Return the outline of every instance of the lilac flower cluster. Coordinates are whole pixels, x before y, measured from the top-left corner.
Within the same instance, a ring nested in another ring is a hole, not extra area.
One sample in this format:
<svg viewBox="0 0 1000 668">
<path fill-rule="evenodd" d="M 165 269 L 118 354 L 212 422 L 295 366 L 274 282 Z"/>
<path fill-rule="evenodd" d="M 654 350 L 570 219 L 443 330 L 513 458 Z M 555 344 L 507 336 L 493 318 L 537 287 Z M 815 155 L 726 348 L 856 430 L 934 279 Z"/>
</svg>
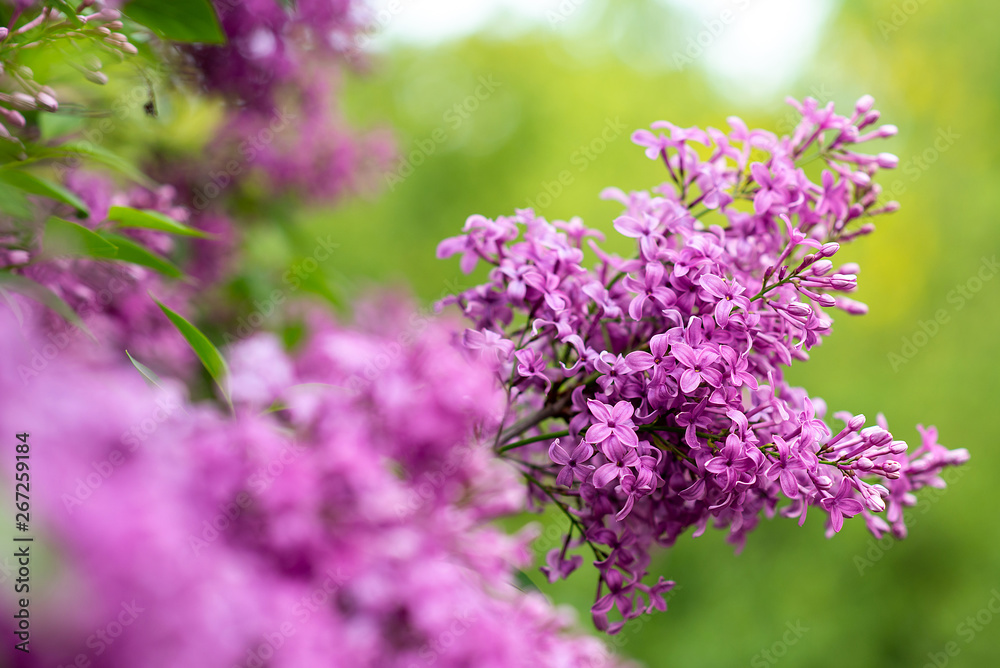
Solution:
<svg viewBox="0 0 1000 668">
<path fill-rule="evenodd" d="M 32 222 L 0 216 L 0 268 L 30 279 L 51 291 L 77 314 L 102 346 L 79 345 L 85 340 L 81 330 L 37 302 L 12 294 L 8 297 L 24 312 L 38 310 L 50 344 L 60 350 L 70 348 L 80 355 L 102 355 L 111 350 L 120 357 L 125 349 L 159 367 L 180 375 L 195 360 L 189 348 L 151 298 L 151 292 L 176 310 L 187 312 L 186 304 L 193 292 L 192 285 L 166 279 L 149 267 L 128 262 L 54 253 L 45 248 L 45 226 L 39 223 L 48 213 L 69 214 L 59 206 L 40 206 L 41 211 Z M 110 229 L 113 224 L 106 220 L 111 206 L 121 206 L 161 212 L 180 222 L 188 221 L 188 211 L 176 204 L 174 188 L 162 185 L 154 191 L 139 186 L 122 193 L 106 177 L 84 172 L 73 172 L 66 177 L 66 185 L 87 204 L 90 215 L 79 223 L 91 230 Z M 165 256 L 174 255 L 176 240 L 166 233 L 139 229 L 121 229 L 120 233 L 149 251 Z M 47 362 L 44 355 L 30 364 L 20 366 L 22 381 L 26 382 L 38 375 Z"/>
<path fill-rule="evenodd" d="M 349 0 L 301 0 L 292 6 L 277 0 L 214 1 L 228 40 L 224 46 L 196 45 L 185 47 L 207 90 L 225 97 L 233 109 L 214 145 L 217 153 L 231 155 L 238 163 L 247 162 L 263 171 L 273 192 L 293 191 L 318 200 L 333 200 L 347 191 L 369 187 L 365 174 L 375 174 L 392 159 L 392 143 L 385 132 L 359 133 L 347 125 L 335 103 L 333 83 L 338 81 L 345 56 L 352 55 L 353 36 L 365 27 L 369 10 L 360 2 Z"/>
<path fill-rule="evenodd" d="M 275 338 L 265 334 L 238 344 L 231 352 L 234 417 L 223 416 L 210 406 L 188 404 L 175 384 L 147 388 L 134 369 L 69 356 L 52 362 L 58 369 L 24 389 L 14 369 L 39 340 L 24 340 L 9 312 L 0 311 L 0 426 L 9 433 L 30 430 L 37 491 L 32 495 L 36 546 L 52 548 L 58 556 L 44 578 L 32 582 L 32 652 L 17 657 L 17 665 L 173 666 L 399 666 L 620 666 L 597 639 L 574 633 L 568 613 L 552 607 L 540 594 L 518 590 L 514 574 L 529 563 L 528 534 L 512 538 L 489 524 L 490 519 L 522 509 L 525 500 L 519 481 L 482 440 L 483 429 L 497 426 L 504 401 L 489 369 L 470 363 L 450 342 L 454 326 L 425 320 L 394 301 L 369 308 L 377 320 L 349 330 L 314 318 L 312 335 L 295 358 L 289 358 Z M 53 401 L 59 404 L 60 419 L 49 419 Z M 2 651 L 14 662 L 12 643 Z"/>
<path fill-rule="evenodd" d="M 206 88 L 223 94 L 261 112 L 269 113 L 278 105 L 282 87 L 287 84 L 298 84 L 303 70 L 315 65 L 315 53 L 327 57 L 343 53 L 348 45 L 350 36 L 362 27 L 361 5 L 351 0 L 300 0 L 291 7 L 286 3 L 275 0 L 245 0 L 238 2 L 215 0 L 214 4 L 228 41 L 224 46 L 194 45 L 188 49 Z"/>
<path fill-rule="evenodd" d="M 810 506 L 823 511 L 829 536 L 841 529 L 845 518 L 861 514 L 871 532 L 906 535 L 902 509 L 915 502 L 912 492 L 926 485 L 942 486 L 941 468 L 967 461 L 967 450 L 949 450 L 938 444 L 935 430 L 921 428 L 922 445 L 914 450 L 888 432 L 884 420 L 867 427 L 864 415 L 834 414 L 845 426 L 835 431 L 825 423 L 826 404 L 784 381 L 783 368 L 801 359 L 832 330 L 826 307 L 861 315 L 867 307 L 845 296 L 857 289 L 857 264 L 834 265 L 841 244 L 874 231 L 873 217 L 896 210 L 897 203 L 879 204 L 878 170 L 897 166 L 895 155 L 862 152 L 863 143 L 896 134 L 895 126 L 881 125 L 868 95 L 845 117 L 811 99 L 788 101 L 803 117 L 790 136 L 778 137 L 731 116 L 728 133 L 657 122 L 632 136 L 650 159 L 662 161 L 670 180 L 647 191 L 606 190 L 602 196 L 622 202 L 624 213 L 613 221 L 616 232 L 636 242 L 637 256 L 627 259 L 608 254 L 591 238 L 604 238 L 578 220 L 548 222 L 529 209 L 501 218 L 469 217 L 462 235 L 440 243 L 439 258 L 460 254 L 462 270 L 471 272 L 481 260 L 492 266 L 487 282 L 443 301 L 458 305 L 475 326 L 462 336 L 468 352 L 489 362 L 507 391 L 508 413 L 494 434 L 494 450 L 522 472 L 534 500 L 556 503 L 572 520 L 564 545 L 549 555 L 547 574 L 564 578 L 582 562 L 568 550 L 590 544 L 601 576 L 592 614 L 597 627 L 616 633 L 627 619 L 665 606 L 662 594 L 674 585 L 668 580 L 645 583 L 653 545 L 670 546 L 691 526 L 698 537 L 709 524 L 729 530 L 729 540 L 740 548 L 762 513 L 805 520 Z M 594 268 L 585 267 L 585 247 L 597 257 Z"/>
</svg>

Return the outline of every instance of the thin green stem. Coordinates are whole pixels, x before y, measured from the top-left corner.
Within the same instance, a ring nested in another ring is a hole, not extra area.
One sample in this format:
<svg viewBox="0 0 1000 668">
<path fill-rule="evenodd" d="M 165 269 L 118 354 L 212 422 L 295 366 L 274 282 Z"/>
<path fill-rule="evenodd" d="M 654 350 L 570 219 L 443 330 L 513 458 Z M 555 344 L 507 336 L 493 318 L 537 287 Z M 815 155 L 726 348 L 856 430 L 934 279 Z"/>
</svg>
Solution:
<svg viewBox="0 0 1000 668">
<path fill-rule="evenodd" d="M 554 432 L 543 434 L 525 439 L 509 444 L 505 445 L 497 450 L 498 453 L 503 453 L 523 446 L 528 444 L 545 440 L 557 438 L 569 435 L 569 430 L 563 430 L 565 431 Z"/>
<path fill-rule="evenodd" d="M 571 513 L 569 507 L 557 498 L 554 492 L 529 473 L 522 471 L 522 475 L 531 483 L 538 487 L 547 496 L 552 500 L 567 517 L 571 523 L 579 532 L 581 536 L 587 543 L 590 547 L 598 561 L 602 561 L 608 557 L 593 544 L 590 540 L 586 538 L 586 530 L 576 517 Z"/>
</svg>

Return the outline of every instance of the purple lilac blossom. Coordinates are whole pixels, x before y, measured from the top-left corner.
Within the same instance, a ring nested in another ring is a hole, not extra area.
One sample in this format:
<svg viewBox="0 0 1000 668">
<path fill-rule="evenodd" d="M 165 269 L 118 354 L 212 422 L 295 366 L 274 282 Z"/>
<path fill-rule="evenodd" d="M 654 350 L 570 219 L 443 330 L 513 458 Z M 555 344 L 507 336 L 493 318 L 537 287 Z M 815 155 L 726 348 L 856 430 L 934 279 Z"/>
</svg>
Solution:
<svg viewBox="0 0 1000 668">
<path fill-rule="evenodd" d="M 663 163 L 670 180 L 644 192 L 609 188 L 601 195 L 624 205 L 613 227 L 638 245 L 636 257 L 610 256 L 591 238 L 585 247 L 597 256 L 596 267 L 585 266 L 584 237 L 603 238 L 577 220 L 548 222 L 529 209 L 493 220 L 471 215 L 462 235 L 440 242 L 438 257 L 460 256 L 465 273 L 482 261 L 492 266 L 488 282 L 442 301 L 459 307 L 473 325 L 461 338 L 471 357 L 487 357 L 509 397 L 506 417 L 494 434 L 494 449 L 523 473 L 532 499 L 540 505 L 555 500 L 572 519 L 566 540 L 572 547 L 591 550 L 601 576 L 592 614 L 597 627 L 616 633 L 628 619 L 666 606 L 662 596 L 674 584 L 661 577 L 647 584 L 651 548 L 672 545 L 689 527 L 700 536 L 710 524 L 727 532 L 739 550 L 762 515 L 796 518 L 801 525 L 810 506 L 824 511 L 828 537 L 840 530 L 845 519 L 860 514 L 872 533 L 906 536 L 902 509 L 917 502 L 912 493 L 925 485 L 942 486 L 941 469 L 966 462 L 969 452 L 939 446 L 935 429 L 921 429 L 922 445 L 914 450 L 890 434 L 883 418 L 867 428 L 864 415 L 834 414 L 845 426 L 837 431 L 825 423 L 826 404 L 785 382 L 783 370 L 830 334 L 832 321 L 825 308 L 863 314 L 867 307 L 843 295 L 857 289 L 857 264 L 833 265 L 841 245 L 874 230 L 873 218 L 898 209 L 897 202 L 881 202 L 876 173 L 899 162 L 891 153 L 861 153 L 861 144 L 897 133 L 893 125 L 874 127 L 880 116 L 868 95 L 845 117 L 811 99 L 788 101 L 803 116 L 790 137 L 748 127 L 737 117 L 728 118 L 730 132 L 684 128 L 662 121 L 631 136 L 649 158 Z M 566 577 L 581 561 L 562 547 L 548 556 L 546 575 Z"/>
<path fill-rule="evenodd" d="M 85 355 L 124 354 L 124 349 L 158 368 L 180 373 L 196 359 L 149 295 L 154 294 L 173 309 L 184 312 L 193 290 L 192 286 L 164 277 L 147 267 L 122 261 L 45 254 L 43 227 L 34 222 L 26 228 L 23 221 L 0 220 L 0 269 L 9 269 L 46 287 L 65 302 L 82 319 L 101 346 L 80 345 L 87 341 L 82 331 L 64 320 L 61 316 L 33 301 L 11 294 L 21 310 L 41 313 L 50 342 L 60 350 L 68 348 Z M 80 196 L 90 210 L 90 215 L 78 223 L 90 229 L 108 229 L 114 225 L 106 219 L 112 205 L 159 211 L 180 222 L 188 222 L 189 211 L 176 204 L 174 188 L 168 185 L 152 190 L 138 187 L 122 193 L 105 177 L 85 172 L 72 172 L 66 176 L 66 186 Z M 116 231 L 155 253 L 168 257 L 175 254 L 176 238 L 166 233 L 141 229 L 121 229 Z M 46 216 L 41 212 L 35 220 L 43 220 Z M 58 208 L 50 213 L 67 214 Z M 42 369 L 32 368 L 35 376 Z"/>
<path fill-rule="evenodd" d="M 30 328 L 26 335 L 6 308 L 0 309 L 0 424 L 9 433 L 30 432 L 33 481 L 32 517 L 39 576 L 32 586 L 32 653 L 16 658 L 24 666 L 77 665 L 78 656 L 107 667 L 372 666 L 405 668 L 429 664 L 445 667 L 622 666 L 597 639 L 574 632 L 571 614 L 551 606 L 540 594 L 518 590 L 514 574 L 529 563 L 531 531 L 510 537 L 491 525 L 490 520 L 522 510 L 525 500 L 516 475 L 493 455 L 481 429 L 498 423 L 504 401 L 488 367 L 471 363 L 451 342 L 454 325 L 428 321 L 396 303 L 371 308 L 379 315 L 350 330 L 313 317 L 313 334 L 294 359 L 269 334 L 241 342 L 231 350 L 234 417 L 185 400 L 181 386 L 167 378 L 159 389 L 148 386 L 132 367 L 69 356 L 54 359 L 51 371 L 25 387 L 17 371 L 42 342 Z M 0 599 L 8 614 L 13 604 L 7 591 Z M 12 662 L 16 653 L 9 642 L 2 652 Z"/>
<path fill-rule="evenodd" d="M 218 156 L 229 156 L 240 165 L 240 174 L 257 168 L 266 174 L 268 187 L 275 192 L 292 191 L 317 200 L 333 200 L 348 192 L 373 189 L 376 175 L 389 165 L 394 153 L 392 140 L 385 131 L 361 133 L 348 126 L 336 105 L 341 66 L 358 62 L 354 37 L 368 24 L 370 10 L 358 0 L 302 0 L 290 6 L 277 0 L 214 1 L 228 40 L 224 46 L 196 45 L 184 47 L 200 73 L 203 88 L 226 98 L 232 109 L 213 147 Z"/>
</svg>

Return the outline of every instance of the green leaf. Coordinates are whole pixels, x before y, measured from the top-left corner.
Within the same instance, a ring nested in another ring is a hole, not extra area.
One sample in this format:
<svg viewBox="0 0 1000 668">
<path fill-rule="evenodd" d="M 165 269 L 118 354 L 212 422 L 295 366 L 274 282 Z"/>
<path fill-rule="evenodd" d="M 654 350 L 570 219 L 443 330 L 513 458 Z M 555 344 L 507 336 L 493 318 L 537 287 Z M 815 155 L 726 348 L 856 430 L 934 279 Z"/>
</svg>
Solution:
<svg viewBox="0 0 1000 668">
<path fill-rule="evenodd" d="M 333 306 L 339 308 L 344 308 L 344 303 L 340 296 L 327 282 L 321 272 L 314 272 L 305 276 L 302 280 L 302 290 L 313 293 L 327 300 Z"/>
<path fill-rule="evenodd" d="M 99 236 L 117 247 L 117 254 L 113 257 L 118 260 L 147 267 L 172 278 L 182 278 L 184 275 L 183 271 L 170 261 L 155 253 L 131 239 L 117 234 L 102 232 Z"/>
<path fill-rule="evenodd" d="M 168 3 L 161 0 L 132 0 L 125 5 L 123 11 L 129 18 L 146 27 L 162 38 L 173 41 L 224 44 L 226 39 L 210 0 L 172 0 Z"/>
<path fill-rule="evenodd" d="M 100 235 L 82 225 L 56 217 L 51 217 L 46 221 L 42 245 L 44 255 L 48 257 L 71 256 L 91 257 L 101 259 L 115 259 L 118 250 L 115 244 L 110 242 Z"/>
<path fill-rule="evenodd" d="M 56 294 L 46 287 L 28 278 L 5 271 L 0 271 L 0 288 L 6 288 L 30 298 L 44 305 L 59 314 L 71 324 L 77 327 L 95 342 L 96 339 L 76 312 Z"/>
<path fill-rule="evenodd" d="M 148 367 L 134 359 L 127 350 L 125 352 L 129 359 L 135 367 L 149 383 L 157 387 L 161 387 L 161 381 L 157 374 Z"/>
<path fill-rule="evenodd" d="M 61 185 L 50 180 L 22 170 L 11 168 L 1 168 L 0 173 L 0 180 L 8 184 L 31 194 L 43 196 L 72 206 L 81 217 L 89 216 L 90 211 L 86 204 L 75 194 Z"/>
<path fill-rule="evenodd" d="M 163 304 L 153 296 L 154 300 L 163 312 L 179 331 L 191 347 L 220 389 L 227 402 L 231 404 L 227 387 L 229 371 L 227 364 L 219 351 L 204 334 L 186 319 Z"/>
<path fill-rule="evenodd" d="M 23 219 L 30 219 L 34 217 L 34 210 L 21 189 L 12 187 L 0 182 L 0 211 L 13 217 Z"/>
<path fill-rule="evenodd" d="M 152 189 L 158 185 L 139 170 L 131 163 L 112 152 L 88 141 L 72 141 L 60 145 L 52 154 L 57 155 L 80 155 L 111 168 L 145 187 Z"/>
<path fill-rule="evenodd" d="M 79 115 L 74 115 L 66 113 L 46 113 L 37 115 L 37 121 L 41 135 L 41 139 L 47 141 L 70 134 L 82 128 L 86 123 L 86 117 Z"/>
<path fill-rule="evenodd" d="M 516 583 L 515 586 L 523 592 L 528 592 L 532 591 L 537 592 L 541 591 L 533 581 L 529 578 L 527 574 L 520 570 L 516 570 L 514 574 Z"/>
<path fill-rule="evenodd" d="M 68 19 L 72 23 L 77 26 L 83 25 L 83 23 L 78 16 L 76 11 L 70 3 L 65 0 L 46 0 L 45 4 L 63 13 Z"/>
<path fill-rule="evenodd" d="M 204 232 L 181 223 L 155 210 L 139 209 L 117 206 L 112 206 L 109 212 L 108 219 L 119 223 L 118 227 L 125 228 L 138 228 L 162 231 L 179 235 L 206 238 L 212 236 Z"/>
</svg>

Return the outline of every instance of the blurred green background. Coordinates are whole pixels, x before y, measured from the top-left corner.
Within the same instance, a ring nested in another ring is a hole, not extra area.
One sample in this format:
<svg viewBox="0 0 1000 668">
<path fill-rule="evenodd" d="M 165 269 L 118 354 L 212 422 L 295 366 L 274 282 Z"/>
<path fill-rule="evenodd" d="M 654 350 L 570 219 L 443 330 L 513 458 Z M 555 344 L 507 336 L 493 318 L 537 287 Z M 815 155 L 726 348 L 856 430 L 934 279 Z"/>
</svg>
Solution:
<svg viewBox="0 0 1000 668">
<path fill-rule="evenodd" d="M 549 219 L 581 216 L 590 226 L 609 231 L 620 206 L 597 198 L 602 188 L 647 189 L 666 177 L 629 139 L 631 132 L 656 120 L 725 128 L 725 117 L 736 113 L 751 125 L 788 132 L 795 117 L 783 97 L 813 95 L 846 111 L 866 92 L 900 133 L 883 148 L 900 156 L 900 168 L 881 177 L 902 204 L 901 212 L 882 219 L 877 232 L 840 253 L 862 265 L 859 296 L 872 309 L 867 317 L 836 316 L 835 334 L 789 375 L 835 410 L 885 414 L 897 437 L 919 443 L 914 424 L 938 425 L 944 445 L 969 448 L 973 458 L 944 493 L 924 493 L 924 503 L 910 511 L 911 533 L 907 541 L 875 543 L 859 519 L 830 541 L 824 538 L 821 516 L 813 512 L 804 528 L 781 518 L 762 522 L 738 557 L 717 531 L 658 555 L 652 570 L 680 583 L 666 612 L 632 623 L 611 644 L 648 666 L 1000 666 L 1000 622 L 987 606 L 1000 610 L 1000 533 L 992 420 L 999 396 L 1000 279 L 983 280 L 1000 249 L 1000 230 L 992 220 L 999 201 L 1000 43 L 996 38 L 1000 7 L 985 0 L 947 3 L 922 0 L 815 2 L 816 30 L 796 24 L 801 11 L 779 24 L 757 10 L 792 3 L 740 0 L 696 8 L 692 2 L 568 0 L 532 28 L 499 19 L 489 29 L 448 39 L 382 39 L 368 71 L 344 81 L 348 118 L 360 127 L 392 126 L 408 168 L 375 180 L 375 191 L 330 209 L 247 212 L 257 220 L 243 240 L 248 255 L 236 290 L 248 313 L 294 263 L 313 254 L 317 236 L 330 235 L 340 248 L 323 267 L 327 284 L 346 299 L 377 285 L 400 285 L 426 304 L 483 276 L 462 277 L 455 260 L 437 261 L 433 254 L 440 238 L 457 234 L 468 214 L 503 215 L 530 204 Z M 211 107 L 183 108 L 177 101 L 166 150 L 183 151 L 199 146 L 215 115 Z M 587 629 L 594 578 L 586 569 L 567 582 L 548 586 L 536 571 L 528 575 L 554 600 L 577 608 Z M 389 35 L 435 19 L 404 3 L 380 23 Z M 759 83 L 738 66 L 756 64 L 764 76 Z M 769 68 L 775 46 L 783 46 L 777 59 L 795 66 Z M 709 31 L 702 51 L 685 49 Z M 758 40 L 731 40 L 759 28 Z M 540 554 L 554 542 L 542 537 Z"/>
</svg>

